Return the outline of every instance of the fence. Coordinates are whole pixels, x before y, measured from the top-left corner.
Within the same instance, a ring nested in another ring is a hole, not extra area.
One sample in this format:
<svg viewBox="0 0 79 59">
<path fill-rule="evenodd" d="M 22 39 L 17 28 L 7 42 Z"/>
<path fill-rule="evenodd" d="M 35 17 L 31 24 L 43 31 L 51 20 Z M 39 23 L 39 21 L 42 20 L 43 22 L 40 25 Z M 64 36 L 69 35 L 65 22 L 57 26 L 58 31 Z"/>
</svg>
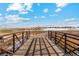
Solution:
<svg viewBox="0 0 79 59">
<path fill-rule="evenodd" d="M 48 31 L 48 37 L 49 39 L 54 41 L 55 44 L 63 50 L 65 56 L 66 55 L 79 55 L 79 36 L 77 35 L 65 33 L 57 31 Z"/>
<path fill-rule="evenodd" d="M 30 32 L 28 31 L 24 31 L 22 32 L 17 32 L 9 34 L 8 34 L 1 36 L 0 37 L 0 54 L 2 54 L 6 53 L 12 55 L 14 54 L 12 53 L 14 53 L 23 45 L 26 40 L 27 42 L 27 38 L 28 40 L 30 36 Z"/>
<path fill-rule="evenodd" d="M 48 38 L 56 44 L 64 53 L 64 55 L 79 55 L 79 36 L 77 35 L 65 33 L 57 31 L 22 31 L 23 32 L 17 32 L 13 33 L 0 36 L 0 54 L 7 53 L 11 55 L 13 55 L 13 53 L 15 53 L 26 41 L 30 38 L 31 34 L 35 35 L 39 33 L 46 32 L 47 35 L 47 32 L 48 32 Z"/>
<path fill-rule="evenodd" d="M 31 35 L 37 35 L 38 33 L 42 33 L 46 31 L 33 31 L 29 30 L 31 31 L 22 31 L 8 34 L 0 36 L 0 56 L 2 54 L 6 54 L 4 53 L 11 55 L 13 55 L 25 42 L 29 39 Z"/>
</svg>

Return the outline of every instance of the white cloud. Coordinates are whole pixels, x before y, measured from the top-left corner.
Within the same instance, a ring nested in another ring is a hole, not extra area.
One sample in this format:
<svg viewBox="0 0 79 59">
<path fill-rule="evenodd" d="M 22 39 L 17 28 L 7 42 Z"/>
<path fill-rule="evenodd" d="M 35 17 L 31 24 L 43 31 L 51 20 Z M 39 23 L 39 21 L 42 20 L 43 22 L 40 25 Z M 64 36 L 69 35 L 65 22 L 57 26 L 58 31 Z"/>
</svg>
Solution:
<svg viewBox="0 0 79 59">
<path fill-rule="evenodd" d="M 4 19 L 5 20 L 7 20 L 4 22 L 9 23 L 16 23 L 22 21 L 27 21 L 32 19 L 28 18 L 24 18 L 20 17 L 17 15 L 7 15 L 9 16 L 5 16 Z"/>
<path fill-rule="evenodd" d="M 68 5 L 68 3 L 56 3 L 57 10 L 56 8 L 55 12 L 59 12 L 63 9 L 62 8 Z"/>
<path fill-rule="evenodd" d="M 28 12 L 26 11 L 21 11 L 20 14 L 28 14 Z"/>
<path fill-rule="evenodd" d="M 32 20 L 29 18 L 22 18 L 26 20 Z"/>
<path fill-rule="evenodd" d="M 63 9 L 59 8 L 58 8 L 54 11 L 57 12 L 59 12 Z"/>
<path fill-rule="evenodd" d="M 24 3 L 24 4 L 26 7 L 27 5 L 26 10 L 31 10 L 33 4 L 31 3 Z"/>
<path fill-rule="evenodd" d="M 70 26 L 75 27 L 79 26 L 79 19 L 77 18 L 65 18 L 67 19 L 63 19 L 65 20 L 61 22 L 59 21 L 57 21 L 57 22 L 52 25 L 54 26 L 58 26 L 63 27 L 67 26 L 65 27 Z"/>
<path fill-rule="evenodd" d="M 56 3 L 57 7 L 60 8 L 58 7 L 62 8 L 68 5 L 68 3 Z"/>
<path fill-rule="evenodd" d="M 2 16 L 1 12 L 0 15 L 1 16 Z"/>
<path fill-rule="evenodd" d="M 7 11 L 14 10 L 21 10 L 23 8 L 21 4 L 17 3 L 15 3 L 11 4 L 9 7 L 8 5 Z"/>
<path fill-rule="evenodd" d="M 25 14 L 26 13 L 27 15 L 28 11 L 32 10 L 31 9 L 33 4 L 31 3 L 13 3 L 12 5 L 11 3 L 9 7 L 8 5 L 8 9 L 7 7 L 6 11 L 13 11 L 11 10 L 15 11 L 16 10 L 20 12 L 21 13 Z"/>
<path fill-rule="evenodd" d="M 5 16 L 6 20 L 19 20 L 19 16 L 17 15 L 7 15 L 9 16 Z"/>
<path fill-rule="evenodd" d="M 41 18 L 45 18 L 45 16 L 41 16 Z"/>
<path fill-rule="evenodd" d="M 34 19 L 37 19 L 39 17 L 35 16 L 34 15 Z"/>
<path fill-rule="evenodd" d="M 38 4 L 37 2 L 37 6 L 40 6 L 39 2 Z"/>
<path fill-rule="evenodd" d="M 66 22 L 76 21 L 76 19 L 74 18 L 68 18 L 70 19 L 65 19 L 65 23 Z"/>
<path fill-rule="evenodd" d="M 57 16 L 57 14 L 51 14 L 48 16 Z"/>
<path fill-rule="evenodd" d="M 74 18 L 67 18 L 69 19 L 65 19 L 64 24 L 64 25 L 69 26 L 79 26 L 79 24 L 78 19 Z"/>
<path fill-rule="evenodd" d="M 17 15 L 7 15 L 9 16 L 1 17 L 0 18 L 0 22 L 1 20 L 0 25 L 5 28 L 5 27 L 9 26 L 8 27 L 16 27 L 17 25 L 15 24 L 19 24 L 21 22 L 25 22 L 32 19 L 28 18 L 24 18 L 20 17 Z M 2 23 L 2 21 L 3 21 L 3 22 Z M 23 24 L 22 23 L 22 25 L 23 25 Z M 14 26 L 14 25 L 15 25 L 16 26 Z"/>
<path fill-rule="evenodd" d="M 42 11 L 45 13 L 49 12 L 48 11 L 48 8 L 47 8 Z"/>
</svg>

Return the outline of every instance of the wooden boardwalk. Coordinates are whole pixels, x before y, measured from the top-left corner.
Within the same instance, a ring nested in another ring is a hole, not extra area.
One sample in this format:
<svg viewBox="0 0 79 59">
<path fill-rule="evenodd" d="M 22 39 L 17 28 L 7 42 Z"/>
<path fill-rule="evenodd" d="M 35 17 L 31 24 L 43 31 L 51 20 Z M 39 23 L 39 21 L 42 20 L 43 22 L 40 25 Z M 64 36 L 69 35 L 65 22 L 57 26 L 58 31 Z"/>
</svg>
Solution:
<svg viewBox="0 0 79 59">
<path fill-rule="evenodd" d="M 11 55 L 12 56 L 16 56 L 14 55 L 21 56 L 71 56 L 69 55 L 74 56 L 76 55 L 79 56 L 79 36 L 74 34 L 70 34 L 57 31 L 25 31 L 23 32 L 17 32 L 1 36 L 0 37 L 0 55 L 5 56 Z"/>
<path fill-rule="evenodd" d="M 31 38 L 27 40 L 24 44 L 24 45 L 21 46 L 19 50 L 14 53 L 14 55 L 23 56 L 23 55 L 26 56 L 60 56 L 64 55 L 62 51 L 58 48 L 57 47 L 53 42 L 48 39 L 48 36 L 47 38 L 45 33 L 41 33 L 43 34 L 34 35 L 36 36 L 31 36 Z"/>
</svg>

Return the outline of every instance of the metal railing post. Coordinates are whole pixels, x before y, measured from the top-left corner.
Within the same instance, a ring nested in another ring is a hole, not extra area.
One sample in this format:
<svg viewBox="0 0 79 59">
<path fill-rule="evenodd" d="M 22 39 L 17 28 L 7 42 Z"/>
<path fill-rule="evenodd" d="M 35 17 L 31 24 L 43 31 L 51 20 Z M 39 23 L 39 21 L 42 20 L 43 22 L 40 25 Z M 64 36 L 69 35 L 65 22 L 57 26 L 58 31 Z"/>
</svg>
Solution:
<svg viewBox="0 0 79 59">
<path fill-rule="evenodd" d="M 51 41 L 52 39 L 52 31 L 50 31 L 50 36 L 51 34 L 50 39 Z"/>
<path fill-rule="evenodd" d="M 2 36 L 0 36 L 0 48 L 4 48 L 3 47 L 2 44 L 4 41 Z M 3 52 L 2 49 L 0 49 L 0 54 Z"/>
<path fill-rule="evenodd" d="M 54 35 L 55 44 L 57 44 L 56 41 L 57 41 L 56 38 L 56 34 L 57 34 L 55 30 L 55 37 Z"/>
<path fill-rule="evenodd" d="M 30 31 L 28 31 L 28 40 L 30 37 Z"/>
<path fill-rule="evenodd" d="M 48 33 L 47 32 L 48 35 L 48 39 L 49 37 L 49 30 Z"/>
<path fill-rule="evenodd" d="M 50 31 L 48 31 L 48 37 L 50 40 L 50 33 L 49 35 Z"/>
<path fill-rule="evenodd" d="M 22 44 L 24 44 L 24 32 L 22 32 Z"/>
<path fill-rule="evenodd" d="M 28 38 L 28 32 L 26 30 L 26 41 Z"/>
<path fill-rule="evenodd" d="M 13 34 L 13 53 L 15 53 L 15 34 Z"/>
<path fill-rule="evenodd" d="M 66 43 L 67 39 L 67 35 L 68 34 L 64 33 L 65 39 L 64 37 L 65 42 L 64 47 L 64 55 L 68 54 L 67 53 L 67 44 Z"/>
<path fill-rule="evenodd" d="M 52 35 L 52 31 L 48 31 L 48 37 L 51 41 Z"/>
</svg>

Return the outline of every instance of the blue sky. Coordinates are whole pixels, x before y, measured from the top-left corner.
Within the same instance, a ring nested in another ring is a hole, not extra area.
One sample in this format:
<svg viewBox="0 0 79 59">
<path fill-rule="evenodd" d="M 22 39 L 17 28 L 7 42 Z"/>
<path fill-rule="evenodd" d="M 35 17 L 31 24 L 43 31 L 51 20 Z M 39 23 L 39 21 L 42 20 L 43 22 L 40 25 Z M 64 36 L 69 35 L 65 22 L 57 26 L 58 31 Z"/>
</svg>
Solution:
<svg viewBox="0 0 79 59">
<path fill-rule="evenodd" d="M 0 28 L 5 28 L 9 27 L 7 28 L 22 27 L 33 27 L 37 26 L 35 27 L 40 26 L 79 26 L 79 3 L 0 3 Z"/>
</svg>

